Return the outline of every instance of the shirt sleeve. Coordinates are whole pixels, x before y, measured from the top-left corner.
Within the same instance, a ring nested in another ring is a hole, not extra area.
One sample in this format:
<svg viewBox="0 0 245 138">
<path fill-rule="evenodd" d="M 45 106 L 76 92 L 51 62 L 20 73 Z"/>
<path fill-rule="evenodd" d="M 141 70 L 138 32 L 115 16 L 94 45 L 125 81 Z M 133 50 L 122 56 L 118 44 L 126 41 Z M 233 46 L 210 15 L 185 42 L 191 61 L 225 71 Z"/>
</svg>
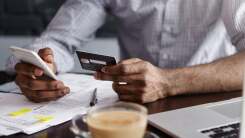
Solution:
<svg viewBox="0 0 245 138">
<path fill-rule="evenodd" d="M 245 0 L 225 0 L 223 1 L 222 18 L 226 26 L 227 31 L 229 35 L 234 46 L 236 46 L 237 50 L 240 51 L 244 49 L 245 49 Z"/>
<path fill-rule="evenodd" d="M 53 50 L 58 72 L 65 72 L 69 71 L 73 68 L 74 64 L 73 54 L 77 49 L 85 44 L 90 41 L 93 37 L 96 30 L 104 24 L 106 15 L 105 8 L 105 3 L 101 0 L 67 0 L 61 7 L 56 15 L 47 28 L 45 32 L 42 33 L 41 37 L 37 39 L 30 45 L 25 48 L 33 50 L 37 52 L 41 49 L 47 47 L 51 48 Z M 13 56 L 8 59 L 6 66 L 8 71 L 13 71 L 14 65 L 18 62 Z"/>
</svg>

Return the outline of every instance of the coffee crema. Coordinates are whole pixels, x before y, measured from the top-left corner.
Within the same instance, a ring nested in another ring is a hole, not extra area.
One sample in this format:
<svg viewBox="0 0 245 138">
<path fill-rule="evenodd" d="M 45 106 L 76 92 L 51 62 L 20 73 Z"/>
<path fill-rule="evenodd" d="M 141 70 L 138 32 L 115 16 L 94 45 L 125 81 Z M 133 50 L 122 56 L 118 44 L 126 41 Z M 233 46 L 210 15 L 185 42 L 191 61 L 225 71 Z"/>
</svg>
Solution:
<svg viewBox="0 0 245 138">
<path fill-rule="evenodd" d="M 126 111 L 106 111 L 95 113 L 87 118 L 87 122 L 91 133 L 93 138 L 143 138 L 145 132 L 147 121 L 147 116 L 138 112 L 132 111 L 128 111 L 124 110 Z"/>
</svg>

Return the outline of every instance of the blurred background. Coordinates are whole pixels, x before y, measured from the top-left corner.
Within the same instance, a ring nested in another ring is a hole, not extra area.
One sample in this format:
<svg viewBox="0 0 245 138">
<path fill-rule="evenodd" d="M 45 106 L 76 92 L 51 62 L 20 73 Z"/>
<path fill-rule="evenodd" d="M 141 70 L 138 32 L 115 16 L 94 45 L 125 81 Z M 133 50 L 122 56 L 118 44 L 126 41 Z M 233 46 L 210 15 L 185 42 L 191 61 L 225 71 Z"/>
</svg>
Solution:
<svg viewBox="0 0 245 138">
<path fill-rule="evenodd" d="M 56 13 L 60 7 L 66 0 L 0 0 L 0 61 L 0 70 L 4 69 L 6 59 L 10 55 L 8 47 L 13 45 L 18 46 L 23 46 L 28 45 L 43 32 Z M 96 39 L 92 42 L 82 48 L 81 50 L 103 54 L 113 56 L 119 59 L 119 50 L 116 38 L 117 31 L 116 26 L 116 22 L 113 17 L 108 15 L 107 19 L 106 24 L 101 27 L 96 33 Z M 80 68 L 79 63 L 74 70 L 79 70 Z"/>
</svg>

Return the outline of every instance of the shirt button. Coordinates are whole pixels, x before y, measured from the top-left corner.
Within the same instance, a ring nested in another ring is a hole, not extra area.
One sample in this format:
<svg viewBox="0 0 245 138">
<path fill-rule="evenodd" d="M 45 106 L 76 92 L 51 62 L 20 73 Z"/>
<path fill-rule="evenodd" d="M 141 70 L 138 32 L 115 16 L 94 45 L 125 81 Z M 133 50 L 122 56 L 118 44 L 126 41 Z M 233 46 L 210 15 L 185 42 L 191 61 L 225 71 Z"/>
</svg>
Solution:
<svg viewBox="0 0 245 138">
<path fill-rule="evenodd" d="M 168 25 L 165 25 L 164 28 L 164 30 L 170 33 L 173 33 L 174 32 L 174 28 Z"/>
<path fill-rule="evenodd" d="M 170 56 L 169 55 L 164 53 L 163 55 L 162 53 L 162 58 L 165 59 L 169 59 Z"/>
</svg>

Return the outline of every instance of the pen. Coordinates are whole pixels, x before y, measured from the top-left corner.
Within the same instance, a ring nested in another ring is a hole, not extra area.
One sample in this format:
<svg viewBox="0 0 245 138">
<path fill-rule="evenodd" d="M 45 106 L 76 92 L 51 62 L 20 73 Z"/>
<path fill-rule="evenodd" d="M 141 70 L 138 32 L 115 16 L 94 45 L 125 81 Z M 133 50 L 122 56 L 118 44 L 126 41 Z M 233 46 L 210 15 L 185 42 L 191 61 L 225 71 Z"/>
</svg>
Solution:
<svg viewBox="0 0 245 138">
<path fill-rule="evenodd" d="M 91 107 L 95 105 L 96 105 L 98 100 L 97 99 L 97 88 L 95 88 L 91 97 L 90 104 Z"/>
</svg>

